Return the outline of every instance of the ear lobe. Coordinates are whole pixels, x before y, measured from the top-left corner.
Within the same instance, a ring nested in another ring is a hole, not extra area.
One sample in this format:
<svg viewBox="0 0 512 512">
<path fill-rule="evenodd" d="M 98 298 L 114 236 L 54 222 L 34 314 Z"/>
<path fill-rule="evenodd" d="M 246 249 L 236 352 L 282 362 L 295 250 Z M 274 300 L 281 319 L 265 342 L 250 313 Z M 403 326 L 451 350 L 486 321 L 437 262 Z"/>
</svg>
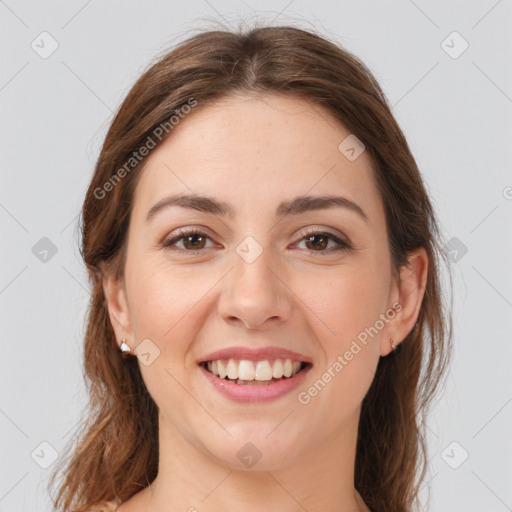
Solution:
<svg viewBox="0 0 512 512">
<path fill-rule="evenodd" d="M 409 263 L 401 268 L 398 286 L 399 297 L 397 301 L 401 307 L 395 318 L 390 326 L 389 332 L 394 344 L 398 346 L 412 330 L 417 320 L 421 307 L 426 287 L 428 271 L 428 254 L 423 246 L 409 253 L 407 258 Z M 389 339 L 385 338 L 381 344 L 381 355 L 384 356 L 390 353 L 392 349 Z"/>
<path fill-rule="evenodd" d="M 121 278 L 117 278 L 110 274 L 106 274 L 102 279 L 103 290 L 107 304 L 110 321 L 115 333 L 118 346 L 120 346 L 123 338 L 133 338 L 132 333 L 132 328 L 130 318 L 130 314 L 125 286 L 124 282 Z"/>
</svg>

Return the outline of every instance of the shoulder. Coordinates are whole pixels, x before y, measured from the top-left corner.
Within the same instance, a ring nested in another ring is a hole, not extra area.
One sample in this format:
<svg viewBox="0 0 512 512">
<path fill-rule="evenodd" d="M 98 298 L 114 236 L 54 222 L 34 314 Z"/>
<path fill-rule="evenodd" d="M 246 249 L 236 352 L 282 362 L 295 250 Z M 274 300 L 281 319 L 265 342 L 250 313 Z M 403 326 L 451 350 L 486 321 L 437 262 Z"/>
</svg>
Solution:
<svg viewBox="0 0 512 512">
<path fill-rule="evenodd" d="M 114 500 L 114 501 L 103 502 L 90 508 L 88 512 L 113 512 L 117 511 L 118 508 L 121 503 L 118 501 Z"/>
</svg>

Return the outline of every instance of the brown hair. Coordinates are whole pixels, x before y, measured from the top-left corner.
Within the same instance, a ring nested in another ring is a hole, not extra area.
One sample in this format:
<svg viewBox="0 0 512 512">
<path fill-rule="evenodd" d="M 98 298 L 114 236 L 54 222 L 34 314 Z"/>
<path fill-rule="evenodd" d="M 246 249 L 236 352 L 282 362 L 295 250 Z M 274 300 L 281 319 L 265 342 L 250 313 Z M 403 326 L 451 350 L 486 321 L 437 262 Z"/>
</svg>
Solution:
<svg viewBox="0 0 512 512">
<path fill-rule="evenodd" d="M 82 254 L 93 285 L 84 346 L 85 375 L 90 399 L 86 418 L 75 445 L 61 465 L 66 467 L 54 506 L 77 512 L 89 510 L 102 501 L 118 499 L 123 502 L 152 482 L 158 471 L 158 411 L 143 382 L 136 358 L 125 360 L 119 354 L 102 287 L 102 273 L 108 271 L 122 277 L 133 193 L 145 159 L 127 168 L 126 163 L 172 115 L 193 98 L 200 106 L 235 93 L 273 93 L 291 94 L 327 108 L 334 117 L 363 142 L 374 165 L 376 178 L 385 208 L 391 258 L 396 271 L 408 263 L 407 252 L 424 246 L 430 260 L 426 288 L 417 323 L 395 352 L 380 359 L 373 382 L 362 404 L 355 465 L 355 486 L 369 507 L 378 512 L 407 512 L 415 504 L 426 469 L 425 414 L 437 390 L 451 355 L 451 315 L 444 301 L 439 263 L 446 259 L 441 248 L 441 236 L 430 201 L 417 166 L 403 134 L 393 116 L 385 96 L 369 69 L 353 55 L 317 33 L 292 27 L 259 27 L 245 31 L 209 30 L 185 40 L 149 68 L 132 87 L 115 116 L 108 131 L 82 208 Z M 104 201 L 97 190 L 108 190 L 108 196 Z M 118 178 L 112 187 L 104 187 L 117 174 Z"/>
</svg>

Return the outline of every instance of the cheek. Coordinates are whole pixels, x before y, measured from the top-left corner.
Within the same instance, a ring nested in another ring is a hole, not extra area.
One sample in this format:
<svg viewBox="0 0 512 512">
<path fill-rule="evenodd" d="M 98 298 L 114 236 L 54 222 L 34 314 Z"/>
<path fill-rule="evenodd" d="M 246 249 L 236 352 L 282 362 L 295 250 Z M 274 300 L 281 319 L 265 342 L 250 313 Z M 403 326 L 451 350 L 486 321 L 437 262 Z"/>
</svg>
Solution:
<svg viewBox="0 0 512 512">
<path fill-rule="evenodd" d="M 376 260 L 362 264 L 341 267 L 336 271 L 332 270 L 326 279 L 312 278 L 301 285 L 300 296 L 304 302 L 314 314 L 310 315 L 310 324 L 316 325 L 314 334 L 320 346 L 325 358 L 317 368 L 314 377 L 309 384 L 312 395 L 317 396 L 317 407 L 329 409 L 336 403 L 337 417 L 342 418 L 350 414 L 357 408 L 369 389 L 380 357 L 380 349 L 379 344 L 380 334 L 372 329 L 386 310 L 389 282 L 382 266 Z"/>
<path fill-rule="evenodd" d="M 202 300 L 215 285 L 219 278 L 214 273 L 177 265 L 171 265 L 156 254 L 153 258 L 140 259 L 140 264 L 133 258 L 131 267 L 127 264 L 127 276 L 130 288 L 132 321 L 136 339 L 140 340 L 148 338 L 154 341 L 164 355 L 175 356 L 180 354 L 183 365 L 182 354 L 186 352 L 200 326 L 204 312 L 201 306 Z M 176 357 L 168 357 L 169 362 L 176 361 Z"/>
<path fill-rule="evenodd" d="M 193 276 L 181 267 L 172 268 L 164 261 L 145 257 L 138 266 L 134 257 L 130 268 L 127 261 L 127 277 L 130 289 L 132 321 L 135 338 L 138 342 L 149 339 L 154 345 L 149 344 L 151 356 L 150 365 L 144 365 L 140 359 L 139 367 L 148 391 L 157 404 L 172 404 L 178 410 L 186 409 L 189 398 L 179 383 L 186 382 L 188 372 L 196 365 L 187 356 L 203 320 L 198 316 L 202 314 L 200 300 L 214 284 L 212 275 Z"/>
<path fill-rule="evenodd" d="M 380 314 L 385 312 L 387 306 L 388 282 L 377 265 L 370 262 L 362 264 L 343 266 L 336 270 L 332 270 L 323 276 L 317 274 L 297 282 L 297 296 L 316 314 L 317 324 L 322 325 L 323 339 L 326 350 L 330 353 L 337 350 L 342 350 L 347 343 L 378 320 Z"/>
</svg>

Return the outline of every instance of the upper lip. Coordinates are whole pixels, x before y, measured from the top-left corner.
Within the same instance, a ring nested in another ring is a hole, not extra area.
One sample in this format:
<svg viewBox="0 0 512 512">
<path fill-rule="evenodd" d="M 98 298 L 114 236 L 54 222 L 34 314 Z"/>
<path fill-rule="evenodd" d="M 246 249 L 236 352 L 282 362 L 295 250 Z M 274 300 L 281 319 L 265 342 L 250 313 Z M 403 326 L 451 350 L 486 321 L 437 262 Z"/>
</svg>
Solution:
<svg viewBox="0 0 512 512">
<path fill-rule="evenodd" d="M 299 353 L 287 349 L 276 347 L 266 347 L 257 349 L 240 346 L 235 346 L 214 351 L 199 359 L 199 363 L 224 359 L 248 360 L 259 361 L 270 359 L 289 359 L 302 362 L 312 363 L 311 358 Z"/>
</svg>

